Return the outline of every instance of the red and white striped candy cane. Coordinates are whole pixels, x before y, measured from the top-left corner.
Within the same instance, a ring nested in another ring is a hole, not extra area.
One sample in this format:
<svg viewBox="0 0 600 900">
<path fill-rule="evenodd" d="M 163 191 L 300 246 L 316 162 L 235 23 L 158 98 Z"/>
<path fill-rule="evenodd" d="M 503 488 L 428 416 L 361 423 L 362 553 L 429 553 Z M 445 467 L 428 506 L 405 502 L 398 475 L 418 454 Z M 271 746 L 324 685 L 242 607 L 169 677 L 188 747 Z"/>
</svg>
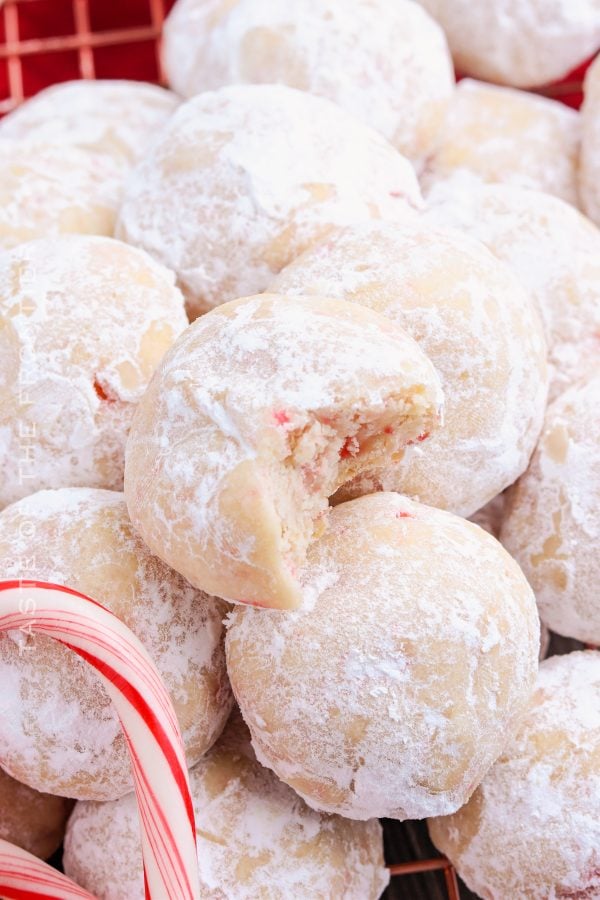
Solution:
<svg viewBox="0 0 600 900">
<path fill-rule="evenodd" d="M 119 619 L 91 598 L 63 586 L 37 581 L 0 581 L 0 631 L 17 631 L 24 635 L 39 633 L 56 639 L 85 659 L 96 671 L 117 710 L 130 753 L 141 826 L 146 892 L 148 900 L 198 900 L 200 895 L 194 819 L 185 756 L 178 723 L 167 692 L 155 667 L 141 643 Z M 6 871 L 0 866 L 0 897 L 3 891 Z"/>
<path fill-rule="evenodd" d="M 93 896 L 64 875 L 34 856 L 6 841 L 0 839 L 0 891 L 4 900 L 96 900 Z"/>
</svg>

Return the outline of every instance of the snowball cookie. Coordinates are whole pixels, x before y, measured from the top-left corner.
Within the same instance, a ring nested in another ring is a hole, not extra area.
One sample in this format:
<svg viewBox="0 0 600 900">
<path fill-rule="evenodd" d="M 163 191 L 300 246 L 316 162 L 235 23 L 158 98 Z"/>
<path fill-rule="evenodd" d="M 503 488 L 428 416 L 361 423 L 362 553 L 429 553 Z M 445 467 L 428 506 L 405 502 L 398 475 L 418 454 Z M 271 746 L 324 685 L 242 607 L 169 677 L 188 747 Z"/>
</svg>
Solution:
<svg viewBox="0 0 600 900">
<path fill-rule="evenodd" d="M 427 224 L 371 223 L 341 230 L 297 259 L 276 280 L 272 288 L 284 294 L 318 294 L 350 300 L 386 315 L 414 337 L 440 374 L 446 398 L 444 425 L 426 444 L 417 443 L 412 452 L 376 472 L 364 471 L 336 497 L 344 500 L 380 489 L 401 491 L 434 506 L 469 516 L 515 480 L 525 469 L 541 430 L 547 391 L 546 350 L 541 323 L 525 292 L 512 275 L 484 246 L 456 232 L 433 229 Z"/>
<path fill-rule="evenodd" d="M 600 371 L 599 367 L 594 377 L 566 392 L 548 408 L 542 437 L 527 471 L 508 494 L 507 510 L 501 532 L 502 542 L 520 563 L 536 594 L 541 616 L 551 629 L 561 635 L 600 645 L 600 595 L 598 589 L 600 574 L 600 556 L 598 552 L 600 529 Z"/>
<path fill-rule="evenodd" d="M 123 484 L 124 444 L 134 410 L 163 354 L 187 325 L 183 297 L 174 284 L 174 275 L 151 259 L 148 255 L 111 238 L 73 235 L 32 241 L 0 256 L 0 507 L 45 487 L 86 486 L 121 489 Z"/>
<path fill-rule="evenodd" d="M 498 257 L 510 267 L 536 303 L 544 322 L 549 351 L 552 398 L 583 376 L 600 356 L 600 230 L 574 208 L 557 198 L 540 192 L 502 185 L 474 186 L 458 193 L 440 186 L 430 194 L 426 220 L 435 225 L 453 226 L 481 240 Z"/>
<path fill-rule="evenodd" d="M 270 0 L 238 0 L 232 4 L 218 0 L 179 0 L 165 24 L 163 51 L 168 80 L 177 92 L 188 97 L 232 83 L 279 83 L 331 99 L 380 132 L 414 162 L 422 161 L 432 144 L 455 84 L 452 63 L 443 31 L 418 4 L 404 0 L 298 0 L 292 4 L 274 3 Z"/>
<path fill-rule="evenodd" d="M 600 55 L 587 71 L 584 83 L 584 101 L 581 109 L 582 129 L 582 145 L 581 145 L 579 190 L 582 207 L 592 220 L 600 226 Z"/>
<path fill-rule="evenodd" d="M 180 106 L 129 181 L 118 225 L 118 235 L 128 242 L 140 246 L 176 271 L 193 316 L 228 300 L 264 290 L 275 273 L 332 227 L 372 218 L 402 219 L 421 199 L 413 167 L 379 135 L 329 101 L 278 85 L 239 85 L 204 94 Z"/>
<path fill-rule="evenodd" d="M 62 843 L 66 822 L 72 807 L 72 802 L 64 798 L 40 793 L 13 779 L 0 768 L 0 838 L 18 846 L 41 858 L 46 859 L 53 855 Z"/>
<path fill-rule="evenodd" d="M 355 473 L 403 454 L 406 443 L 437 427 L 443 399 L 437 374 L 416 343 L 392 321 L 353 304 L 320 298 L 298 299 L 268 294 L 227 303 L 194 323 L 168 353 L 138 408 L 126 448 L 125 490 L 131 519 L 150 548 L 196 586 L 227 599 L 277 608 L 296 608 L 303 598 L 298 576 L 309 542 L 327 526 L 328 497 Z"/>
<path fill-rule="evenodd" d="M 545 0 L 517 0 L 513 2 L 500 0 L 420 0 L 422 6 L 431 13 L 444 29 L 458 71 L 484 80 L 524 88 L 540 86 L 562 78 L 596 51 L 600 45 L 600 0 L 552 0 L 551 5 Z"/>
<path fill-rule="evenodd" d="M 191 790 L 197 825 L 197 846 L 202 900 L 254 900 L 259 897 L 274 900 L 332 898 L 343 900 L 376 900 L 387 885 L 390 875 L 384 867 L 381 825 L 377 821 L 355 822 L 336 816 L 323 815 L 308 808 L 296 794 L 257 762 L 239 712 L 233 714 L 221 739 L 190 773 Z M 144 900 L 144 891 L 139 826 L 134 795 L 106 804 L 84 802 L 78 803 L 69 823 L 64 856 L 65 871 L 82 886 L 103 900 Z"/>
<path fill-rule="evenodd" d="M 231 709 L 231 695 L 225 668 L 222 620 L 226 606 L 196 590 L 149 552 L 130 524 L 122 493 L 93 489 L 69 488 L 56 491 L 43 491 L 22 500 L 0 513 L 0 570 L 4 579 L 37 579 L 61 584 L 91 596 L 114 612 L 141 640 L 155 663 L 170 694 L 180 724 L 190 765 L 196 763 L 219 735 Z M 48 637 L 11 632 L 0 635 L 0 721 L 0 762 L 11 775 L 37 789 L 77 798 L 101 800 L 114 799 L 133 789 L 128 752 L 119 721 L 108 696 L 91 668 L 73 652 Z"/>
<path fill-rule="evenodd" d="M 118 208 L 121 201 L 123 177 L 121 166 L 108 156 L 99 157 L 77 147 L 30 140 L 0 139 L 0 252 L 23 242 L 39 237 L 68 233 L 112 235 Z"/>
<path fill-rule="evenodd" d="M 447 113 L 437 146 L 429 159 L 422 183 L 427 190 L 437 182 L 451 179 L 457 180 L 459 188 L 466 189 L 476 182 L 497 182 L 535 189 L 555 195 L 574 205 L 578 204 L 577 173 L 580 132 L 579 114 L 557 101 L 514 90 L 465 79 L 459 83 Z"/>
<path fill-rule="evenodd" d="M 52 85 L 28 100 L 0 121 L 0 138 L 25 139 L 34 136 L 36 140 L 56 144 L 76 146 L 95 153 L 107 154 L 124 163 L 133 162 L 143 154 L 157 132 L 175 110 L 179 102 L 176 95 L 158 86 L 135 81 L 119 80 L 78 80 Z"/>
<path fill-rule="evenodd" d="M 512 734 L 533 689 L 537 667 L 539 624 L 533 594 L 520 570 L 496 540 L 477 526 L 443 511 L 424 506 L 397 494 L 380 492 L 333 508 L 328 531 L 309 548 L 303 590 L 315 594 L 313 608 L 291 613 L 235 607 L 230 616 L 226 644 L 228 669 L 235 694 L 251 731 L 258 758 L 315 808 L 358 819 L 384 816 L 398 819 L 417 818 L 454 811 L 467 800 Z"/>
<path fill-rule="evenodd" d="M 600 896 L 599 842 L 600 838 L 600 653 L 588 651 L 552 657 L 541 664 L 535 693 L 516 737 L 487 775 L 467 805 L 452 816 L 434 819 L 429 824 L 430 835 L 437 848 L 451 859 L 469 888 L 484 898 L 526 898 L 532 900 L 555 898 L 596 898 Z"/>
</svg>

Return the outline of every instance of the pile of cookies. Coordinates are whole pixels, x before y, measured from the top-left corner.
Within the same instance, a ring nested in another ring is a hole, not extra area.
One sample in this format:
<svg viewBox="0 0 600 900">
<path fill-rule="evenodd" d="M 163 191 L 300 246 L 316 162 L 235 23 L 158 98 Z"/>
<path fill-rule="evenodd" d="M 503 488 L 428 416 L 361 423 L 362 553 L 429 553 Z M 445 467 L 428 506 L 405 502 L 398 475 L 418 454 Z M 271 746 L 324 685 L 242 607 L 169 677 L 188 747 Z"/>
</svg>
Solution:
<svg viewBox="0 0 600 900">
<path fill-rule="evenodd" d="M 600 12 L 596 0 L 558 1 L 553 18 L 542 1 L 517 3 L 509 17 L 499 0 L 305 0 L 279 5 L 265 0 L 178 0 L 164 28 L 164 60 L 171 90 L 125 81 L 67 83 L 48 88 L 0 123 L 0 579 L 49 581 L 85 593 L 112 610 L 146 646 L 171 696 L 184 741 L 194 801 L 202 897 L 376 900 L 388 885 L 379 818 L 430 820 L 430 835 L 470 888 L 486 900 L 600 897 L 600 652 L 587 648 L 540 662 L 540 626 L 592 647 L 600 644 L 600 234 L 600 104 L 600 58 L 588 70 L 581 113 L 529 90 L 561 77 L 600 47 Z M 0 633 L 0 835 L 45 859 L 64 841 L 64 871 L 101 900 L 142 900 L 144 887 L 136 805 L 124 736 L 106 691 L 75 653 L 43 636 Z M 455 84 L 453 64 L 468 77 Z"/>
</svg>

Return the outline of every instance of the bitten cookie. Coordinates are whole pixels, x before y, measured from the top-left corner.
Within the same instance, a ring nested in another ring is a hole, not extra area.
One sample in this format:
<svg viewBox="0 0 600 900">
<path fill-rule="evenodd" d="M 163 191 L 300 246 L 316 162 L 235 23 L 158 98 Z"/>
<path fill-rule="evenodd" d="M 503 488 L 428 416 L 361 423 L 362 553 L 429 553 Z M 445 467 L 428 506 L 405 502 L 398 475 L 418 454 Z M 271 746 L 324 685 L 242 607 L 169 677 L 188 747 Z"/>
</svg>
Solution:
<svg viewBox="0 0 600 900">
<path fill-rule="evenodd" d="M 196 321 L 168 353 L 138 408 L 127 445 L 125 488 L 131 519 L 150 548 L 196 586 L 227 599 L 281 608 L 294 608 L 301 602 L 300 572 L 309 542 L 327 526 L 328 498 L 352 476 L 402 456 L 407 443 L 420 439 L 437 427 L 442 398 L 438 376 L 416 343 L 391 320 L 354 304 L 319 298 L 296 298 L 267 294 L 229 302 Z"/>
<path fill-rule="evenodd" d="M 468 517 L 511 483 L 525 470 L 541 429 L 547 393 L 546 348 L 541 322 L 525 291 L 508 270 L 482 245 L 453 231 L 436 229 L 418 221 L 405 225 L 373 223 L 340 230 L 299 257 L 277 277 L 272 288 L 280 293 L 337 297 L 369 307 L 394 321 L 416 340 L 440 374 L 446 399 L 443 427 L 425 443 L 415 443 L 411 452 L 372 473 L 366 469 L 336 494 L 337 501 L 384 489 L 409 494 L 428 504 Z"/>
</svg>

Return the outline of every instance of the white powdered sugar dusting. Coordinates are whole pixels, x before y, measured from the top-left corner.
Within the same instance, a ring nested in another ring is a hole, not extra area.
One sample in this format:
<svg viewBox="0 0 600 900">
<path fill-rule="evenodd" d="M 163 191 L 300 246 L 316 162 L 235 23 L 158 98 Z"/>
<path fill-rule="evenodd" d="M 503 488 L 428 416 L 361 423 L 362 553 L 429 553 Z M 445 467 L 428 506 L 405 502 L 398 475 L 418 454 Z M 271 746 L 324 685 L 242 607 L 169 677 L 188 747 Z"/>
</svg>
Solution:
<svg viewBox="0 0 600 900">
<path fill-rule="evenodd" d="M 326 242 L 313 246 L 282 271 L 271 288 L 284 294 L 333 296 L 360 304 L 386 315 L 413 336 L 439 372 L 446 398 L 444 426 L 411 453 L 373 473 L 365 472 L 339 492 L 336 499 L 346 499 L 379 489 L 403 491 L 429 504 L 469 516 L 516 479 L 526 467 L 541 429 L 547 391 L 546 348 L 541 324 L 528 296 L 509 270 L 478 242 L 452 231 L 433 227 L 418 219 L 406 224 L 373 222 L 336 231 Z"/>
<path fill-rule="evenodd" d="M 169 83 L 181 94 L 188 97 L 232 83 L 281 83 L 328 98 L 377 130 L 417 164 L 426 154 L 438 128 L 454 84 L 452 65 L 442 30 L 418 4 L 404 0 L 351 0 L 297 0 L 293 3 L 274 3 L 269 0 L 246 0 L 225 4 L 220 0 L 179 0 L 165 24 L 164 57 Z"/>
<path fill-rule="evenodd" d="M 597 455 L 600 444 L 600 373 L 574 386 L 563 394 L 548 408 L 541 438 L 527 471 L 510 491 L 500 538 L 521 565 L 536 593 L 541 616 L 550 628 L 560 634 L 594 644 L 600 643 L 600 604 L 597 587 L 600 570 L 598 547 L 600 539 L 600 460 Z"/>
<path fill-rule="evenodd" d="M 121 489 L 123 484 L 124 446 L 133 412 L 164 352 L 187 325 L 182 295 L 175 286 L 173 274 L 142 252 L 107 237 L 67 235 L 29 242 L 11 250 L 0 258 L 0 508 L 40 488 L 82 486 Z"/>
<path fill-rule="evenodd" d="M 600 230 L 575 209 L 560 199 L 541 192 L 505 185 L 470 186 L 467 190 L 457 190 L 440 183 L 429 193 L 425 220 L 435 226 L 452 226 L 482 241 L 495 255 L 509 266 L 536 303 L 544 324 L 548 343 L 551 381 L 550 394 L 553 399 L 595 365 L 600 355 Z"/>
<path fill-rule="evenodd" d="M 158 86 L 135 81 L 117 80 L 80 80 L 52 85 L 28 100 L 0 121 L 0 139 L 12 139 L 20 141 L 34 137 L 36 142 L 76 147 L 99 154 L 107 154 L 126 166 L 141 157 L 161 127 L 175 110 L 179 102 L 176 95 Z"/>
<path fill-rule="evenodd" d="M 581 108 L 582 128 L 582 139 L 580 163 L 579 191 L 583 209 L 597 225 L 600 225 L 600 58 L 599 56 L 587 71 L 584 83 L 584 101 Z"/>
<path fill-rule="evenodd" d="M 275 273 L 306 247 L 332 227 L 373 218 L 403 219 L 412 206 L 422 203 L 413 168 L 384 138 L 331 102 L 281 85 L 238 85 L 201 95 L 181 105 L 163 130 L 157 142 L 129 179 L 116 233 L 128 242 L 142 247 L 176 272 L 193 315 L 232 299 L 264 290 Z"/>
<path fill-rule="evenodd" d="M 445 31 L 456 66 L 460 72 L 489 81 L 520 87 L 537 87 L 561 79 L 600 47 L 600 3 L 596 0 L 479 0 L 420 0 L 421 5 L 438 21 Z"/>
<path fill-rule="evenodd" d="M 73 488 L 35 493 L 0 513 L 0 570 L 4 579 L 37 579 L 70 587 L 89 595 L 115 613 L 138 636 L 150 654 L 166 684 L 180 722 L 190 764 L 194 764 L 219 735 L 231 707 L 231 695 L 225 670 L 222 621 L 226 605 L 196 590 L 149 552 L 129 523 L 123 495 L 116 492 Z M 1 719 L 0 762 L 11 774 L 41 791 L 103 800 L 116 798 L 132 789 L 128 752 L 115 710 L 93 671 L 71 651 L 47 637 L 33 634 L 0 634 Z"/>
<path fill-rule="evenodd" d="M 190 773 L 191 791 L 197 823 L 197 845 L 202 899 L 207 900 L 253 900 L 261 895 L 276 900 L 334 897 L 338 900 L 377 900 L 390 878 L 383 865 L 382 829 L 377 821 L 354 822 L 318 813 L 308 808 L 296 794 L 256 761 L 239 714 L 235 712 L 220 741 Z M 64 857 L 65 871 L 102 900 L 142 900 L 144 894 L 141 851 L 135 798 L 130 795 L 114 803 L 78 803 L 68 825 Z"/>
<path fill-rule="evenodd" d="M 468 887 L 483 898 L 526 897 L 535 900 L 591 899 L 600 896 L 600 827 L 598 813 L 600 806 L 600 653 L 589 651 L 553 657 L 542 663 L 531 705 L 515 738 L 487 775 L 468 804 L 455 815 L 430 821 L 430 835 L 440 851 L 448 855 Z"/>
<path fill-rule="evenodd" d="M 479 183 L 502 183 L 539 190 L 555 195 L 577 207 L 578 202 L 577 173 L 581 126 L 579 113 L 560 102 L 526 92 L 465 79 L 458 84 L 439 134 L 439 139 L 427 162 L 422 178 L 422 186 L 427 193 L 436 183 L 448 181 L 462 191 Z"/>
<path fill-rule="evenodd" d="M 335 575 L 309 611 L 281 612 L 235 607 L 228 618 L 227 661 L 233 689 L 251 731 L 257 755 L 313 807 L 359 819 L 381 816 L 406 819 L 453 811 L 466 801 L 515 729 L 530 696 L 537 669 L 539 626 L 533 595 L 518 567 L 490 535 L 451 514 L 425 507 L 399 495 L 379 493 L 338 506 L 331 512 L 329 530 L 310 546 L 302 583 L 307 588 L 331 566 Z"/>
</svg>

